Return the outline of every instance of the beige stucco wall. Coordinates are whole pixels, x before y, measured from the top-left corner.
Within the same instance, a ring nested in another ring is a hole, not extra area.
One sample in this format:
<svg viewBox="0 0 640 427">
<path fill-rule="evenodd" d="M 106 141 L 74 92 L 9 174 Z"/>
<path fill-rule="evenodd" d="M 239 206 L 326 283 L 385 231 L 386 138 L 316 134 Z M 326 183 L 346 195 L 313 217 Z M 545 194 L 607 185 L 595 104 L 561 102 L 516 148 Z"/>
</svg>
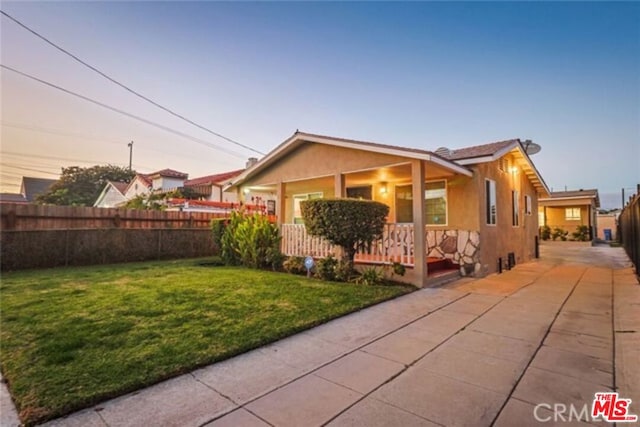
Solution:
<svg viewBox="0 0 640 427">
<path fill-rule="evenodd" d="M 477 164 L 472 167 L 479 201 L 476 206 L 478 218 L 480 222 L 481 262 L 484 274 L 498 271 L 498 258 L 502 258 L 505 264 L 509 252 L 515 252 L 516 263 L 526 262 L 535 258 L 535 238 L 538 232 L 537 197 L 536 189 L 520 167 L 516 172 L 503 172 L 499 170 L 499 161 Z M 493 179 L 496 183 L 497 219 L 495 225 L 486 225 L 485 202 L 485 179 Z M 512 226 L 512 206 L 511 193 L 512 189 L 519 191 L 519 210 L 520 222 L 519 226 Z M 530 215 L 525 215 L 525 194 L 532 197 L 532 211 Z"/>
<path fill-rule="evenodd" d="M 605 240 L 604 229 L 610 229 L 612 234 L 612 240 L 617 240 L 617 218 L 616 214 L 603 214 L 601 215 L 597 215 L 598 228 L 597 233 L 597 237 L 602 240 Z"/>
<path fill-rule="evenodd" d="M 570 232 L 570 233 L 576 231 L 576 227 L 580 225 L 589 225 L 589 207 L 584 205 L 580 206 L 546 206 L 541 208 L 545 216 L 546 224 L 552 228 L 556 227 L 560 227 Z M 566 208 L 580 208 L 580 220 L 570 220 L 566 219 Z"/>
<path fill-rule="evenodd" d="M 309 143 L 299 147 L 294 151 L 278 161 L 278 168 L 268 168 L 257 176 L 251 178 L 245 185 L 257 185 L 274 184 L 281 181 L 285 182 L 316 177 L 320 177 L 370 168 L 380 167 L 407 161 L 406 158 L 370 152 L 358 151 L 352 149 L 313 143 Z"/>
</svg>

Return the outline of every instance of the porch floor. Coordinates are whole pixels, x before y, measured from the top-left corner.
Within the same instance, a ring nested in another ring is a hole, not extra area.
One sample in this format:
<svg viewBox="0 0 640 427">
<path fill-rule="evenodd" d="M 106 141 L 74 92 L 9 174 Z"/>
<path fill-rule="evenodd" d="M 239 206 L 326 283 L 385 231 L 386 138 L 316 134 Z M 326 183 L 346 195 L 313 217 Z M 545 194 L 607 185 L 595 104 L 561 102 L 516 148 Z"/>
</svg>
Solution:
<svg viewBox="0 0 640 427">
<path fill-rule="evenodd" d="M 427 257 L 427 269 L 429 277 L 440 273 L 445 273 L 457 272 L 460 266 L 445 258 Z M 374 256 L 366 254 L 356 254 L 354 261 L 358 264 L 386 264 L 396 262 L 394 257 L 387 258 L 386 260 L 381 260 L 378 256 Z M 408 258 L 408 262 L 402 264 L 408 267 L 413 267 L 414 263 L 414 259 L 412 256 Z"/>
</svg>

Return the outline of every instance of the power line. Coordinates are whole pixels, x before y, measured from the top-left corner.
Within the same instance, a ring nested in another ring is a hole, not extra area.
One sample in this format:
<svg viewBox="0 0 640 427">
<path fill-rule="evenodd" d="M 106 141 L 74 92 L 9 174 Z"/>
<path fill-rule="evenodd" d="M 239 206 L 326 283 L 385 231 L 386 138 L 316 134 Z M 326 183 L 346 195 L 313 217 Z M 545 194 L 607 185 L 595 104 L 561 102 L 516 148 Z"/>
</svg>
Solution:
<svg viewBox="0 0 640 427">
<path fill-rule="evenodd" d="M 94 104 L 150 125 L 158 128 L 170 133 L 172 133 L 214 149 L 220 150 L 240 158 L 246 157 L 214 144 L 189 135 L 157 123 L 108 105 L 49 82 L 23 72 L 6 65 L 0 64 L 1 68 L 11 71 L 22 76 L 38 82 L 42 84 L 56 89 Z"/>
<path fill-rule="evenodd" d="M 0 151 L 0 154 L 4 156 L 6 155 L 11 156 L 18 157 L 37 158 L 47 160 L 55 160 L 69 162 L 75 162 L 93 165 L 99 164 L 103 164 L 105 160 L 94 160 L 78 159 L 61 157 L 38 155 L 34 154 L 20 153 L 14 152 Z M 138 170 L 140 166 L 144 169 L 153 170 L 154 168 L 136 163 L 135 165 Z M 67 167 L 69 166 L 56 166 L 58 168 Z M 53 167 L 48 165 L 44 167 Z"/>
<path fill-rule="evenodd" d="M 75 55 L 66 50 L 32 29 L 5 12 L 0 10 L 0 13 L 34 35 L 58 50 L 69 56 L 78 62 L 115 84 L 138 97 L 146 101 L 168 113 L 196 127 L 231 143 L 263 156 L 264 153 L 234 140 L 219 133 L 213 131 L 206 127 L 195 122 L 152 100 L 122 83 L 109 76 L 95 67 L 87 63 Z"/>
<path fill-rule="evenodd" d="M 3 170 L 5 167 L 34 172 L 46 174 L 56 176 L 60 176 L 60 174 L 58 173 L 54 173 L 46 171 L 35 169 L 17 166 L 7 165 L 2 165 Z"/>
<path fill-rule="evenodd" d="M 113 139 L 106 139 L 88 135 L 56 129 L 48 128 L 20 123 L 13 123 L 0 120 L 0 126 L 36 132 L 51 134 L 55 135 L 66 136 L 109 143 L 112 144 L 122 145 L 127 138 L 123 138 L 119 140 Z M 136 149 L 143 150 L 148 150 L 185 158 L 192 158 L 185 155 L 142 145 Z M 245 157 L 244 156 L 237 155 L 244 158 Z"/>
</svg>

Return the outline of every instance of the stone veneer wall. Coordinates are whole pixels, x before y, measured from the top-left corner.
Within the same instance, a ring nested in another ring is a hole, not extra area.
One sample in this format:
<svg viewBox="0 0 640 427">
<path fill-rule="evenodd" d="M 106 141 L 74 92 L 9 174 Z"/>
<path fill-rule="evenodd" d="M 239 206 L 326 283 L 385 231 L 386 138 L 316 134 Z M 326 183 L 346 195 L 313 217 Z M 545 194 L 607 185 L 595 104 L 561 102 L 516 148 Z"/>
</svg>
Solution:
<svg viewBox="0 0 640 427">
<path fill-rule="evenodd" d="M 426 230 L 427 248 L 427 253 L 429 257 L 444 258 L 449 259 L 453 262 L 460 265 L 460 271 L 463 276 L 474 274 L 478 274 L 481 272 L 480 255 L 480 237 L 479 232 L 467 230 Z"/>
</svg>

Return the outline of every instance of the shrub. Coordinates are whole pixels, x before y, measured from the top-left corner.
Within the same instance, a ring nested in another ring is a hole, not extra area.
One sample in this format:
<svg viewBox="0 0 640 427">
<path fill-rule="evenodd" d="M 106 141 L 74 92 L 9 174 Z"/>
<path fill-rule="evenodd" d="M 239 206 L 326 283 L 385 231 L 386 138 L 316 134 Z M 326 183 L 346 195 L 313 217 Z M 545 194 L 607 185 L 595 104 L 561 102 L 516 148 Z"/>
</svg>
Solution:
<svg viewBox="0 0 640 427">
<path fill-rule="evenodd" d="M 554 241 L 559 238 L 563 241 L 567 240 L 568 231 L 566 231 L 563 229 L 559 227 L 555 227 L 552 232 L 551 237 Z"/>
<path fill-rule="evenodd" d="M 335 269 L 335 280 L 341 282 L 350 282 L 354 275 L 354 271 L 353 262 L 346 260 L 342 259 L 337 261 L 338 263 Z"/>
<path fill-rule="evenodd" d="M 572 237 L 576 240 L 581 241 L 588 241 L 589 239 L 589 227 L 585 225 L 581 225 L 576 227 L 576 231 L 572 233 Z"/>
<path fill-rule="evenodd" d="M 383 284 L 385 278 L 384 271 L 375 267 L 364 268 L 361 275 L 356 278 L 355 282 L 360 285 L 371 286 Z"/>
<path fill-rule="evenodd" d="M 315 273 L 315 277 L 322 280 L 329 281 L 336 281 L 336 269 L 338 265 L 338 260 L 333 257 L 333 255 L 330 255 L 317 261 L 316 266 Z"/>
<path fill-rule="evenodd" d="M 283 262 L 283 267 L 284 271 L 288 273 L 295 274 L 303 275 L 307 272 L 306 268 L 304 264 L 305 258 L 297 256 L 292 256 L 288 258 Z"/>
<path fill-rule="evenodd" d="M 392 272 L 394 275 L 403 276 L 405 275 L 406 271 L 406 267 L 400 263 L 396 262 L 394 262 L 391 267 L 392 268 Z"/>
<path fill-rule="evenodd" d="M 282 263 L 283 256 L 280 251 L 280 237 L 277 227 L 269 222 L 265 216 L 259 214 L 245 215 L 234 211 L 226 226 L 221 239 L 222 247 L 222 259 L 229 265 L 242 265 L 253 268 L 263 268 L 270 267 L 277 270 Z"/>
<path fill-rule="evenodd" d="M 227 219 L 212 219 L 210 225 L 212 231 L 213 239 L 214 244 L 216 253 L 220 253 L 222 249 L 222 240 L 227 223 Z"/>
<path fill-rule="evenodd" d="M 551 237 L 551 228 L 547 225 L 545 225 L 540 228 L 540 238 L 545 241 L 549 240 Z"/>
<path fill-rule="evenodd" d="M 307 230 L 311 235 L 323 237 L 330 242 L 343 247 L 345 259 L 352 263 L 357 250 L 365 247 L 381 237 L 389 210 L 388 206 L 382 203 L 373 201 L 349 199 L 315 199 L 302 202 L 301 207 L 302 214 Z"/>
</svg>

